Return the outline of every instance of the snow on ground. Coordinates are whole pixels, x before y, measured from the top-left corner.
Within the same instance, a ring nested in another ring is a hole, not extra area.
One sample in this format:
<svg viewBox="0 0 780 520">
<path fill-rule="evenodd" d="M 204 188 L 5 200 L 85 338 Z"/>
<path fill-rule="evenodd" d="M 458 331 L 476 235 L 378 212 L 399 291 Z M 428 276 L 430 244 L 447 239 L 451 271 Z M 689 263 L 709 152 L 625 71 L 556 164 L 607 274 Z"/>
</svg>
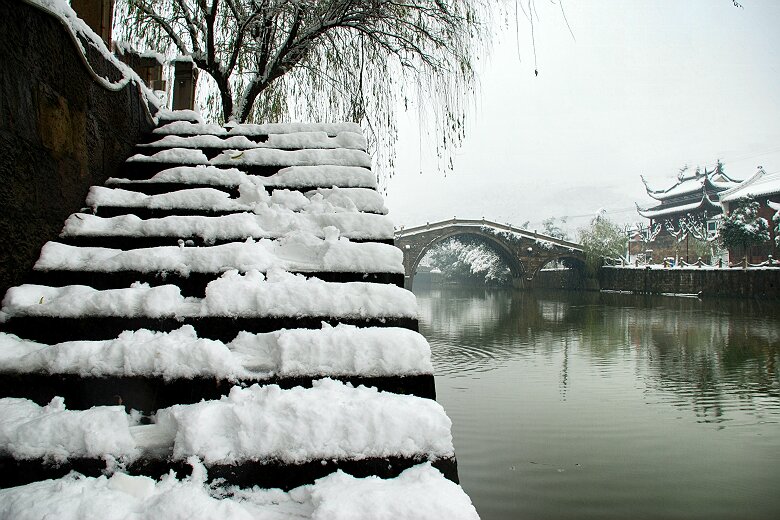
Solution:
<svg viewBox="0 0 780 520">
<path fill-rule="evenodd" d="M 342 324 L 332 327 L 323 323 L 323 329 L 294 329 L 255 334 L 242 331 L 234 340 L 228 343 L 198 337 L 194 327 L 187 325 L 170 332 L 156 332 L 147 330 L 125 331 L 115 339 L 100 341 L 76 341 L 47 345 L 0 333 L 0 372 L 66 374 L 77 374 L 84 377 L 127 376 L 161 377 L 166 380 L 181 378 L 208 377 L 231 380 L 266 379 L 272 377 L 353 376 L 375 377 L 432 374 L 430 347 L 420 334 L 407 329 L 391 327 L 358 327 Z"/>
<path fill-rule="evenodd" d="M 204 401 L 188 405 L 177 405 L 158 411 L 156 427 L 164 429 L 173 440 L 173 457 L 180 460 L 195 455 L 208 464 L 232 464 L 242 460 L 279 460 L 286 463 L 298 463 L 320 459 L 345 459 L 356 460 L 397 456 L 410 457 L 426 455 L 434 459 L 450 457 L 454 454 L 450 429 L 451 423 L 441 405 L 430 399 L 384 392 L 362 386 L 355 387 L 328 378 L 313 382 L 313 388 L 296 387 L 285 391 L 274 385 L 231 389 L 230 394 L 217 401 Z"/>
<path fill-rule="evenodd" d="M 253 211 L 258 207 L 271 207 L 275 206 L 292 211 L 321 212 L 364 212 L 387 213 L 382 196 L 374 190 L 363 188 L 322 188 L 304 193 L 285 189 L 275 190 L 269 194 L 263 186 L 247 182 L 238 185 L 240 197 L 234 199 L 227 193 L 214 188 L 196 188 L 184 189 L 162 194 L 149 195 L 139 192 L 100 186 L 92 186 L 85 202 L 94 209 L 105 206 L 159 209 L 185 209 L 211 211 Z"/>
<path fill-rule="evenodd" d="M 258 136 L 262 135 L 281 134 L 308 132 L 322 132 L 334 136 L 344 132 L 363 134 L 360 126 L 355 123 L 280 123 L 258 124 L 235 124 L 229 125 L 225 128 L 215 125 L 194 124 L 184 121 L 178 121 L 155 128 L 154 134 L 167 135 L 231 135 Z"/>
<path fill-rule="evenodd" d="M 262 239 L 256 242 L 250 238 L 243 242 L 235 242 L 207 247 L 184 247 L 170 246 L 126 250 L 95 247 L 77 247 L 50 241 L 44 245 L 34 269 L 40 271 L 58 270 L 104 272 L 132 271 L 145 273 L 172 272 L 187 276 L 191 273 L 220 273 L 233 269 L 243 272 L 254 270 L 265 272 L 275 268 L 298 272 L 403 273 L 403 254 L 399 249 L 391 245 L 379 243 L 355 243 L 345 239 L 336 239 L 337 233 L 334 229 L 328 238 L 322 239 L 308 232 L 291 232 L 276 240 Z M 330 230 L 325 229 L 326 237 Z"/>
<path fill-rule="evenodd" d="M 410 292 L 393 285 L 361 282 L 333 283 L 273 269 L 266 276 L 254 269 L 243 275 L 232 269 L 207 285 L 205 298 L 183 297 L 175 284 L 151 287 L 147 284 L 136 283 L 130 288 L 103 290 L 77 285 L 55 287 L 27 284 L 10 288 L 6 293 L 0 313 L 0 323 L 16 316 L 47 316 L 68 318 L 97 317 L 199 318 L 208 316 L 229 317 L 313 317 L 330 316 L 336 318 L 417 318 L 416 297 Z"/>
<path fill-rule="evenodd" d="M 142 237 L 173 237 L 184 238 L 199 237 L 209 244 L 219 240 L 234 240 L 276 238 L 295 231 L 310 233 L 321 238 L 326 237 L 328 228 L 336 228 L 342 236 L 355 240 L 367 239 L 388 240 L 393 238 L 393 223 L 387 216 L 363 213 L 299 213 L 280 208 L 262 207 L 257 205 L 253 213 L 239 213 L 217 216 L 169 216 L 161 218 L 142 219 L 134 215 L 124 215 L 108 218 L 82 213 L 72 214 L 66 221 L 60 237 L 111 236 Z"/>
<path fill-rule="evenodd" d="M 337 186 L 344 188 L 360 188 L 377 189 L 377 179 L 368 167 L 332 166 L 299 166 L 283 168 L 275 174 L 265 177 L 249 175 L 236 168 L 217 168 L 212 166 L 178 167 L 166 169 L 145 180 L 134 180 L 118 178 L 110 178 L 105 182 L 108 186 L 119 183 L 142 184 L 166 183 L 199 184 L 218 186 L 238 186 L 244 183 L 249 183 L 270 188 L 280 187 L 289 188 L 315 188 Z"/>
<path fill-rule="evenodd" d="M 371 168 L 371 156 L 361 150 L 340 149 L 306 150 L 284 150 L 255 148 L 241 151 L 227 150 L 210 160 L 209 164 L 219 166 L 316 166 L 326 165 L 349 166 Z M 154 157 L 163 152 L 158 152 Z"/>
<path fill-rule="evenodd" d="M 283 150 L 267 148 L 256 148 L 241 150 L 226 150 L 210 160 L 206 156 L 202 150 L 189 148 L 168 148 L 149 155 L 136 154 L 127 159 L 127 163 L 150 163 L 188 165 L 243 166 L 319 166 L 324 165 L 347 166 L 371 168 L 371 156 L 361 150 L 339 148 L 330 149 Z"/>
<path fill-rule="evenodd" d="M 66 460 L 70 457 L 86 457 L 99 459 L 107 456 L 122 457 L 133 457 L 139 453 L 129 428 L 134 422 L 121 406 L 103 406 L 81 411 L 67 411 L 63 399 L 56 396 L 48 405 L 42 407 L 27 399 L 15 398 L 0 398 L 0 454 L 8 454 L 17 459 L 45 458 L 58 462 Z"/>
<path fill-rule="evenodd" d="M 366 141 L 362 134 L 353 132 L 340 132 L 332 138 L 326 132 L 317 132 L 305 131 L 292 133 L 272 134 L 264 141 L 253 141 L 245 135 L 232 135 L 224 138 L 216 135 L 198 135 L 186 136 L 168 135 L 154 142 L 138 145 L 139 148 L 215 148 L 239 150 L 257 148 L 296 149 L 332 149 L 339 148 L 359 150 L 366 150 Z"/>
<path fill-rule="evenodd" d="M 166 163 L 189 165 L 207 165 L 209 161 L 203 151 L 197 149 L 177 148 L 172 148 L 159 151 L 150 156 L 142 154 L 136 154 L 127 159 L 127 163 Z"/>
<path fill-rule="evenodd" d="M 367 458 L 405 457 L 426 457 L 430 460 L 452 457 L 454 453 L 450 429 L 452 424 L 440 404 L 430 399 L 379 391 L 375 388 L 357 387 L 327 378 L 313 382 L 312 388 L 295 387 L 284 391 L 277 385 L 242 387 L 235 386 L 221 399 L 165 408 L 157 411 L 152 424 L 137 425 L 137 414 L 127 415 L 122 406 L 98 406 L 82 411 L 66 410 L 62 398 L 54 398 L 49 405 L 42 407 L 26 399 L 0 398 L 0 453 L 16 459 L 43 458 L 65 460 L 69 457 L 101 458 L 109 456 L 129 462 L 147 453 L 172 453 L 173 460 L 185 460 L 194 455 L 207 464 L 233 464 L 248 460 L 299 463 L 322 459 L 361 460 Z"/>
<path fill-rule="evenodd" d="M 204 123 L 204 120 L 202 116 L 199 112 L 192 110 L 186 110 L 182 109 L 176 110 L 172 110 L 165 108 L 159 110 L 156 115 L 157 118 L 160 124 L 170 123 L 176 121 L 195 121 L 198 123 Z M 163 59 L 160 63 L 164 63 Z"/>
<path fill-rule="evenodd" d="M 0 517 L 19 520 L 43 520 L 55 512 L 59 520 L 156 520 L 164 518 L 168 520 L 218 519 L 231 520 L 388 520 L 477 520 L 478 516 L 470 500 L 461 487 L 446 479 L 428 463 L 417 465 L 401 473 L 397 478 L 384 480 L 375 477 L 357 478 L 338 471 L 311 484 L 286 492 L 276 489 L 238 489 L 216 490 L 206 484 L 207 470 L 193 458 L 193 475 L 180 481 L 172 475 L 166 475 L 158 481 L 145 476 L 132 476 L 119 472 L 109 477 L 103 476 L 95 478 L 72 474 L 57 480 L 49 480 L 0 491 Z"/>
</svg>

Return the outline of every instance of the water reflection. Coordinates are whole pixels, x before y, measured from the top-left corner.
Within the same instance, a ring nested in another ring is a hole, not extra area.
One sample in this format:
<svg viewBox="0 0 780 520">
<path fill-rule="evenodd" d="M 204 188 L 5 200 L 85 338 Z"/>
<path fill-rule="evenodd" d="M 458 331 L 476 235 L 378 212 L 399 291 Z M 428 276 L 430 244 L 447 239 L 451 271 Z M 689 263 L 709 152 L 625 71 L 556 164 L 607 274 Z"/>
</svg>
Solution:
<svg viewBox="0 0 780 520">
<path fill-rule="evenodd" d="M 777 365 L 780 354 L 780 304 L 733 300 L 701 301 L 694 299 L 589 293 L 524 293 L 507 290 L 442 288 L 418 291 L 421 331 L 430 340 L 437 377 L 437 395 L 451 417 L 462 482 L 484 519 L 683 518 L 776 518 L 780 503 L 775 487 L 780 478 L 780 395 Z"/>
<path fill-rule="evenodd" d="M 437 373 L 445 375 L 469 374 L 502 368 L 509 361 L 527 356 L 546 356 L 560 361 L 560 392 L 566 396 L 569 357 L 573 354 L 588 357 L 590 365 L 605 375 L 624 368 L 626 356 L 630 357 L 636 375 L 647 388 L 666 392 L 660 398 L 691 407 L 703 422 L 725 421 L 725 396 L 732 400 L 729 407 L 754 411 L 756 399 L 771 398 L 770 406 L 776 406 L 780 397 L 780 381 L 777 368 L 780 355 L 780 304 L 739 300 L 718 300 L 597 293 L 528 293 L 503 290 L 445 288 L 418 292 L 418 300 L 421 311 L 421 331 L 431 339 Z"/>
</svg>

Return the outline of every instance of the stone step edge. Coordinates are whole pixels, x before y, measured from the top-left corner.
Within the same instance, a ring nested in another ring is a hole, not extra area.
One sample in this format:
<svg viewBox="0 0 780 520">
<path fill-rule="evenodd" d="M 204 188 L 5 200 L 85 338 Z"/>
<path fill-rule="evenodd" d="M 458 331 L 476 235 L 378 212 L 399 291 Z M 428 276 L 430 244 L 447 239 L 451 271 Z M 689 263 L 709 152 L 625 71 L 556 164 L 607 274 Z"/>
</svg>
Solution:
<svg viewBox="0 0 780 520">
<path fill-rule="evenodd" d="M 368 458 L 360 460 L 340 459 L 315 460 L 299 464 L 288 464 L 275 461 L 249 461 L 233 465 L 207 465 L 209 482 L 221 481 L 223 485 L 233 485 L 243 488 L 258 486 L 262 488 L 279 488 L 285 491 L 311 483 L 340 469 L 357 478 L 376 476 L 384 479 L 395 478 L 403 471 L 430 459 L 422 457 L 418 458 L 389 457 L 385 458 Z M 58 464 L 41 459 L 19 460 L 6 456 L 0 456 L 0 488 L 14 487 L 43 480 L 60 478 L 74 471 L 86 476 L 98 477 L 113 472 L 116 468 L 104 460 L 87 458 L 73 459 Z M 141 459 L 124 466 L 123 471 L 132 475 L 143 475 L 158 479 L 172 470 L 179 479 L 191 475 L 192 467 L 185 461 L 173 461 L 165 459 Z M 459 483 L 457 461 L 454 456 L 430 461 L 433 466 L 452 482 Z"/>
<path fill-rule="evenodd" d="M 433 374 L 400 375 L 386 376 L 336 375 L 329 374 L 294 377 L 273 377 L 265 379 L 246 379 L 230 380 L 204 376 L 166 380 L 161 377 L 147 376 L 118 376 L 84 377 L 77 374 L 0 372 L 0 398 L 11 397 L 28 399 L 41 406 L 46 406 L 55 396 L 64 398 L 69 410 L 84 410 L 96 406 L 123 405 L 128 413 L 133 410 L 151 414 L 160 409 L 179 404 L 192 404 L 204 400 L 215 400 L 227 395 L 233 386 L 246 386 L 257 384 L 261 386 L 276 385 L 283 389 L 298 387 L 311 388 L 313 381 L 326 377 L 356 386 L 374 387 L 381 391 L 414 396 L 434 400 L 436 396 Z"/>
</svg>

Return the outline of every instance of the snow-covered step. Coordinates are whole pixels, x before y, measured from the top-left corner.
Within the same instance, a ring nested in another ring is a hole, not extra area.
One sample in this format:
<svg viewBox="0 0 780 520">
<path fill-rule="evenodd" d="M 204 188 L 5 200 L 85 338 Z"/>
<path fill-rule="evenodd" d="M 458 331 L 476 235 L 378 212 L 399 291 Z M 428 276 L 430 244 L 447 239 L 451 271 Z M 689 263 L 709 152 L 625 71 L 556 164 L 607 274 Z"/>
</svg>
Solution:
<svg viewBox="0 0 780 520">
<path fill-rule="evenodd" d="M 393 223 L 387 216 L 367 213 L 303 213 L 272 207 L 257 207 L 253 213 L 239 213 L 212 217 L 200 216 L 172 216 L 155 219 L 142 219 L 134 215 L 127 215 L 105 218 L 85 213 L 72 214 L 65 222 L 60 237 L 65 241 L 80 237 L 173 238 L 175 243 L 180 239 L 200 239 L 205 243 L 215 243 L 251 239 L 278 238 L 293 232 L 306 232 L 322 239 L 335 233 L 350 240 L 391 241 L 393 237 Z"/>
<path fill-rule="evenodd" d="M 177 135 L 164 135 L 154 134 L 158 139 L 136 145 L 136 152 L 141 153 L 153 153 L 158 150 L 172 148 L 185 148 L 200 149 L 209 156 L 209 151 L 217 151 L 215 155 L 224 150 L 245 150 L 255 148 L 268 148 L 284 150 L 323 149 L 333 149 L 338 148 L 359 150 L 366 151 L 366 141 L 362 134 L 351 132 L 340 132 L 335 135 L 331 136 L 324 132 L 317 132 L 306 131 L 281 134 L 240 135 L 223 135 L 219 136 L 207 134 L 181 136 Z"/>
<path fill-rule="evenodd" d="M 349 132 L 362 135 L 362 130 L 358 124 L 354 123 L 279 123 L 257 124 L 234 124 L 226 128 L 213 124 L 195 123 L 188 121 L 175 121 L 160 126 L 153 131 L 152 136 L 176 135 L 181 136 L 210 135 L 221 136 L 234 136 L 238 135 L 258 137 L 276 134 L 285 134 L 307 132 L 323 132 L 329 136 L 335 136 L 343 132 Z"/>
<path fill-rule="evenodd" d="M 375 518 L 380 510 L 395 520 L 478 520 L 478 515 L 465 492 L 428 463 L 417 465 L 404 471 L 394 480 L 384 480 L 373 477 L 357 478 L 340 471 L 317 480 L 312 484 L 294 489 L 287 493 L 274 489 L 246 489 L 229 496 L 217 497 L 207 483 L 209 473 L 200 463 L 193 462 L 192 476 L 181 479 L 170 477 L 160 480 L 118 472 L 109 477 L 86 477 L 75 475 L 0 491 L 0 518 L 44 518 L 52 512 L 52 504 L 56 504 L 57 518 L 61 520 L 105 520 L 106 514 L 105 505 L 110 503 L 116 518 L 165 518 L 169 520 L 189 520 L 193 518 L 219 518 L 223 520 L 241 520 L 249 518 L 285 520 Z"/>
<path fill-rule="evenodd" d="M 393 246 L 379 243 L 357 243 L 333 237 L 322 239 L 308 233 L 294 231 L 277 240 L 261 239 L 203 247 L 189 247 L 169 246 L 125 250 L 99 247 L 82 247 L 54 242 L 46 242 L 29 278 L 30 283 L 55 286 L 74 285 L 86 285 L 98 289 L 113 289 L 127 287 L 136 282 L 143 282 L 152 285 L 174 284 L 180 288 L 184 296 L 204 296 L 207 284 L 233 268 L 242 273 L 255 270 L 265 273 L 274 269 L 303 274 L 327 281 L 392 283 L 403 286 L 402 252 Z"/>
<path fill-rule="evenodd" d="M 253 184 L 270 189 L 289 189 L 302 190 L 333 187 L 377 189 L 377 179 L 370 169 L 362 167 L 338 166 L 301 166 L 284 168 L 269 176 L 252 175 L 236 168 L 220 168 L 203 165 L 199 166 L 182 166 L 167 168 L 145 179 L 108 178 L 105 186 L 118 187 L 139 191 L 161 185 L 177 186 L 182 185 L 205 187 L 237 188 L 243 184 Z"/>
<path fill-rule="evenodd" d="M 439 404 L 429 399 L 378 391 L 372 388 L 351 386 L 331 379 L 321 379 L 310 388 L 281 389 L 277 386 L 234 387 L 221 399 L 159 409 L 151 424 L 143 424 L 140 415 L 126 413 L 122 406 L 97 407 L 81 411 L 67 410 L 61 398 L 42 407 L 26 399 L 0 398 L 0 454 L 6 467 L 16 461 L 38 462 L 42 466 L 59 465 L 56 470 L 68 474 L 70 460 L 115 460 L 125 465 L 131 473 L 141 471 L 148 473 L 152 467 L 146 461 L 159 461 L 160 470 L 196 456 L 207 467 L 211 478 L 224 478 L 230 484 L 248 486 L 279 482 L 275 472 L 282 468 L 289 473 L 285 486 L 295 487 L 331 473 L 336 467 L 361 468 L 362 472 L 391 477 L 421 461 L 430 461 L 439 465 L 450 478 L 456 478 L 450 420 Z M 102 469 L 112 470 L 113 464 Z"/>
<path fill-rule="evenodd" d="M 138 284 L 128 288 L 101 290 L 79 285 L 56 287 L 28 284 L 8 289 L 0 313 L 0 322 L 4 330 L 28 339 L 46 342 L 56 342 L 74 339 L 110 339 L 124 330 L 147 329 L 169 331 L 184 323 L 193 324 L 202 337 L 231 341 L 239 331 L 266 332 L 283 328 L 318 328 L 322 322 L 333 323 L 341 322 L 365 326 L 397 326 L 417 330 L 416 299 L 412 293 L 394 285 L 365 282 L 334 283 L 272 269 L 266 276 L 254 269 L 243 274 L 233 270 L 208 283 L 203 298 L 183 296 L 180 288 L 174 285 L 153 286 Z"/>
<path fill-rule="evenodd" d="M 148 178 L 154 174 L 169 168 L 179 166 L 214 166 L 227 169 L 236 168 L 254 175 L 270 176 L 288 167 L 301 166 L 337 166 L 371 168 L 371 156 L 362 150 L 344 149 L 331 149 L 280 150 L 259 148 L 243 150 L 227 150 L 210 159 L 202 150 L 186 148 L 171 148 L 158 151 L 150 155 L 142 154 L 133 155 L 122 164 L 120 171 L 124 176 L 134 179 Z"/>
<path fill-rule="evenodd" d="M 296 212 L 347 212 L 351 213 L 360 212 L 388 214 L 382 196 L 375 190 L 363 188 L 321 188 L 304 192 L 282 189 L 273 190 L 269 193 L 262 185 L 243 183 L 234 189 L 221 187 L 204 187 L 190 188 L 183 186 L 169 192 L 154 194 L 147 194 L 131 190 L 98 186 L 91 187 L 86 202 L 96 215 L 104 217 L 131 214 L 144 218 L 141 213 L 158 216 L 183 215 L 199 215 L 210 216 L 238 212 L 254 212 L 256 208 L 277 207 Z"/>
<path fill-rule="evenodd" d="M 320 329 L 295 329 L 256 334 L 241 331 L 230 343 L 199 337 L 194 327 L 186 325 L 168 333 L 145 330 L 125 331 L 115 338 L 102 341 L 73 341 L 50 345 L 23 339 L 11 334 L 0 333 L 0 396 L 27 398 L 44 405 L 56 396 L 63 396 L 71 409 L 82 409 L 97 405 L 123 404 L 126 408 L 150 412 L 175 404 L 220 398 L 234 384 L 277 384 L 284 388 L 310 386 L 313 380 L 326 377 L 400 393 L 435 398 L 429 347 L 426 340 L 416 332 L 399 328 L 357 327 L 340 324 L 335 327 L 326 326 Z"/>
</svg>

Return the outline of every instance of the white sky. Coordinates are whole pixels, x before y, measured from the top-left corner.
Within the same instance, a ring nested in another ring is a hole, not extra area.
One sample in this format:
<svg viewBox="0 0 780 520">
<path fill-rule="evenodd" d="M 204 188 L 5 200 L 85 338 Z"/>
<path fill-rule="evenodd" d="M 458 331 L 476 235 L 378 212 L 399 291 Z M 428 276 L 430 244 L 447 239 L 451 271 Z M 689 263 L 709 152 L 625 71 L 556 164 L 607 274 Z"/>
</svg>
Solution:
<svg viewBox="0 0 780 520">
<path fill-rule="evenodd" d="M 502 32 L 480 76 L 481 85 L 465 142 L 456 157 L 454 171 L 444 176 L 426 150 L 434 146 L 423 137 L 421 154 L 416 113 L 402 127 L 394 175 L 388 182 L 388 203 L 396 225 L 415 225 L 453 217 L 484 218 L 518 225 L 529 219 L 533 230 L 547 217 L 569 216 L 569 229 L 581 228 L 600 207 L 613 219 L 620 222 L 639 222 L 633 202 L 650 203 L 639 177 L 642 173 L 654 187 L 669 187 L 682 165 L 712 167 L 719 157 L 732 177 L 747 178 L 761 164 L 768 173 L 780 170 L 780 0 L 739 0 L 744 9 L 734 7 L 731 0 L 615 0 L 563 1 L 576 40 L 571 37 L 556 0 L 536 0 L 535 32 L 539 77 L 535 77 L 529 23 L 520 12 L 520 58 L 514 28 Z"/>
</svg>

